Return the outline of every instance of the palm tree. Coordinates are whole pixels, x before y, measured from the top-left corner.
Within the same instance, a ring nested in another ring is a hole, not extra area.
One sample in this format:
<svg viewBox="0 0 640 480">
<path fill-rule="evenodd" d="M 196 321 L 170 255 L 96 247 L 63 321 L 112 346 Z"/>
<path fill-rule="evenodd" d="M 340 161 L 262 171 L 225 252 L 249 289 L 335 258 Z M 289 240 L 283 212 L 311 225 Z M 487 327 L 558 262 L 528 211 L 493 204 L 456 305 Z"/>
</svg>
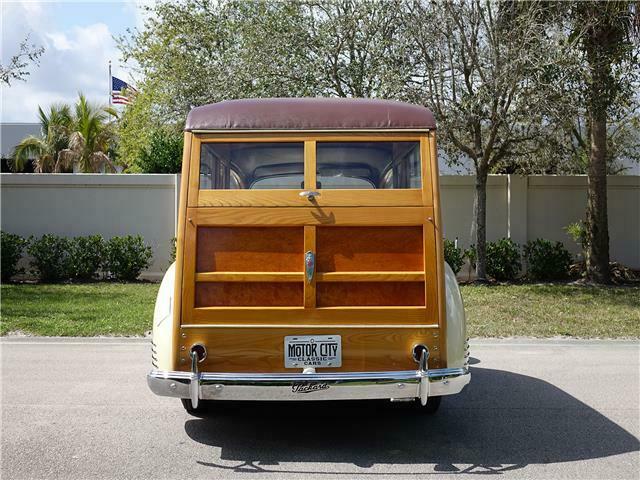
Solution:
<svg viewBox="0 0 640 480">
<path fill-rule="evenodd" d="M 39 106 L 39 114 L 42 133 L 42 137 L 28 136 L 15 148 L 13 156 L 13 171 L 22 171 L 29 159 L 35 157 L 34 171 L 38 173 L 59 173 L 65 171 L 75 170 L 85 173 L 99 172 L 106 169 L 116 171 L 107 153 L 115 135 L 113 126 L 107 121 L 110 116 L 116 116 L 115 110 L 110 107 L 102 107 L 90 104 L 82 93 L 79 97 L 73 115 L 68 105 L 52 105 L 47 115 Z"/>
<path fill-rule="evenodd" d="M 34 171 L 38 173 L 55 172 L 57 173 L 69 168 L 60 159 L 60 152 L 69 147 L 69 136 L 73 125 L 73 121 L 69 105 L 52 105 L 47 114 L 38 106 L 42 137 L 29 136 L 22 140 L 16 147 L 13 154 L 13 171 L 22 171 L 29 159 L 35 158 Z"/>
<path fill-rule="evenodd" d="M 70 135 L 68 147 L 60 152 L 60 157 L 66 163 L 75 165 L 75 170 L 85 173 L 99 172 L 105 169 L 115 172 L 115 168 L 108 155 L 109 147 L 115 135 L 113 126 L 107 122 L 109 116 L 118 116 L 112 107 L 100 107 L 90 104 L 84 95 L 80 94 L 78 102 L 75 107 L 74 130 Z"/>
</svg>

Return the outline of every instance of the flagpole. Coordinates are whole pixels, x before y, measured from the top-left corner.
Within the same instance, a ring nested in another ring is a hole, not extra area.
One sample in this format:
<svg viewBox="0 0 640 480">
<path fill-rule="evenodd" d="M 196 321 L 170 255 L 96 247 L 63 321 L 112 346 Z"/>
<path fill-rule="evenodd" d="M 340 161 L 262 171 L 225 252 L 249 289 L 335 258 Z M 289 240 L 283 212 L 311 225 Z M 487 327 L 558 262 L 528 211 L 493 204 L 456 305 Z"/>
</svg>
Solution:
<svg viewBox="0 0 640 480">
<path fill-rule="evenodd" d="M 112 80 L 111 65 L 111 61 L 110 59 L 108 63 L 109 77 L 109 89 L 108 93 L 109 97 L 109 104 L 111 107 L 112 103 Z"/>
</svg>

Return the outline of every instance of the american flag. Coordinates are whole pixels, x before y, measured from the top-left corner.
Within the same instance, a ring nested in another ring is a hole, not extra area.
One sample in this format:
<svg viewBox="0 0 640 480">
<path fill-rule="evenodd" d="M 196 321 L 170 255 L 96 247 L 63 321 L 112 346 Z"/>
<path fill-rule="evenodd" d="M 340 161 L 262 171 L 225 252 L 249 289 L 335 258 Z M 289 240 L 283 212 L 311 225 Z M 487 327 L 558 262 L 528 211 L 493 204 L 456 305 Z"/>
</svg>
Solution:
<svg viewBox="0 0 640 480">
<path fill-rule="evenodd" d="M 122 80 L 112 75 L 112 102 L 115 104 L 123 104 L 127 105 L 132 103 L 131 94 L 137 93 L 136 89 Z"/>
</svg>

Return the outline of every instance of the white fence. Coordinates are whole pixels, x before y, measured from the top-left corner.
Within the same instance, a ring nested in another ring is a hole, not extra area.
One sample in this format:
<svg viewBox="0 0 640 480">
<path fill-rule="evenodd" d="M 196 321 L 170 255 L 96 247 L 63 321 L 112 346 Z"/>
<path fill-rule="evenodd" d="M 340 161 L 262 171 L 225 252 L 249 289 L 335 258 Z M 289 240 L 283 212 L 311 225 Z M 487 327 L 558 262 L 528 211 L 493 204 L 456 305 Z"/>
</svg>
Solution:
<svg viewBox="0 0 640 480">
<path fill-rule="evenodd" d="M 154 250 L 154 262 L 146 274 L 147 278 L 159 278 L 168 266 L 171 240 L 175 235 L 178 175 L 8 174 L 1 174 L 0 178 L 1 202 L 1 228 L 5 231 L 25 236 L 49 233 L 67 236 L 101 234 L 107 238 L 116 235 L 141 234 Z M 489 176 L 487 195 L 487 224 L 488 240 L 509 236 L 519 244 L 539 237 L 561 241 L 576 254 L 578 249 L 563 229 L 566 225 L 584 218 L 587 180 L 585 176 Z M 608 181 L 610 243 L 612 259 L 640 270 L 640 176 L 612 176 Z M 470 176 L 442 176 L 441 183 L 443 216 L 445 236 L 450 239 L 458 238 L 461 246 L 469 246 L 472 236 L 474 178 Z"/>
</svg>

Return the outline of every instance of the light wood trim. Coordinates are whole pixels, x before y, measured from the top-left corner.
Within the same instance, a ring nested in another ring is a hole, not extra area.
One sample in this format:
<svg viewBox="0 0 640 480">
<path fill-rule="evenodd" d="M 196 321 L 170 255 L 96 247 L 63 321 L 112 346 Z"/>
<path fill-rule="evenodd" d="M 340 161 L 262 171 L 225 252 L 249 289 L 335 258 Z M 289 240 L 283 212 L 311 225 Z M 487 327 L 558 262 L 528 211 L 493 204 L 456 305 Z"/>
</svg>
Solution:
<svg viewBox="0 0 640 480">
<path fill-rule="evenodd" d="M 240 207 L 231 207 L 222 209 L 210 208 L 189 208 L 187 214 L 197 225 L 208 226 L 229 226 L 246 225 L 259 226 L 288 225 L 292 226 L 307 225 L 366 226 L 413 226 L 422 225 L 427 218 L 433 215 L 433 209 L 429 207 L 380 207 L 375 209 L 355 207 L 333 207 L 329 208 L 311 207 L 307 208 L 285 207 L 244 208 Z"/>
<path fill-rule="evenodd" d="M 312 140 L 313 141 L 305 141 L 304 146 L 304 182 L 305 190 L 316 190 L 317 186 L 316 179 L 316 141 Z M 298 196 L 298 197 L 308 204 L 310 202 L 306 198 Z"/>
<path fill-rule="evenodd" d="M 429 368 L 439 368 L 439 351 L 437 347 L 436 329 L 430 328 L 396 329 L 384 328 L 356 328 L 342 329 L 334 325 L 330 330 L 323 326 L 304 329 L 288 328 L 213 328 L 197 328 L 182 329 L 185 344 L 201 343 L 215 346 L 212 352 L 200 365 L 201 371 L 222 372 L 288 372 L 297 371 L 284 368 L 283 352 L 284 348 L 283 336 L 297 334 L 329 333 L 341 336 L 343 349 L 342 366 L 326 371 L 344 371 L 416 370 L 416 364 L 412 357 L 412 347 L 418 344 L 424 344 L 430 349 Z M 188 351 L 182 352 L 183 361 L 180 370 L 189 372 Z"/>
<path fill-rule="evenodd" d="M 424 136 L 424 132 L 404 132 L 400 133 L 396 132 L 363 132 L 359 133 L 355 132 L 348 133 L 328 132 L 301 132 L 297 133 L 288 131 L 280 133 L 278 132 L 267 132 L 263 131 L 252 133 L 227 133 L 197 134 L 197 138 L 205 143 L 224 142 L 264 142 L 268 143 L 277 142 L 326 141 L 324 142 L 339 141 L 351 142 L 358 141 L 419 141 Z"/>
<path fill-rule="evenodd" d="M 433 196 L 434 188 L 433 182 L 434 178 L 437 180 L 439 176 L 433 174 L 431 166 L 431 161 L 428 137 L 422 136 L 420 140 L 421 171 L 422 193 L 422 204 L 432 206 L 434 200 Z"/>
<path fill-rule="evenodd" d="M 316 274 L 316 281 L 319 282 L 419 282 L 425 280 L 425 275 L 423 271 L 411 272 L 372 272 L 360 271 L 358 272 L 324 272 Z"/>
<path fill-rule="evenodd" d="M 329 325 L 344 324 L 350 324 L 360 321 L 367 325 L 384 324 L 413 324 L 420 325 L 431 322 L 425 322 L 425 307 L 413 307 L 396 306 L 392 307 L 329 307 L 305 309 L 304 307 L 204 307 L 192 309 L 190 323 L 197 324 L 252 324 L 269 325 L 275 320 L 280 323 L 297 324 L 302 320 L 307 324 Z"/>
<path fill-rule="evenodd" d="M 444 265 L 444 248 L 441 210 L 440 195 L 440 191 L 438 187 L 439 177 L 439 170 L 437 154 L 436 138 L 434 132 L 430 132 L 428 136 L 429 142 L 429 157 L 431 164 L 431 172 L 433 184 L 433 208 L 436 261 L 437 294 L 439 310 L 439 323 L 441 331 L 440 339 L 441 361 L 442 366 L 446 366 L 447 362 L 446 340 L 447 336 L 445 286 L 444 278 L 445 274 Z"/>
<path fill-rule="evenodd" d="M 185 131 L 183 145 L 183 154 L 179 202 L 178 207 L 178 222 L 176 236 L 176 258 L 175 273 L 174 296 L 174 310 L 172 344 L 171 347 L 172 369 L 177 369 L 178 359 L 178 351 L 182 306 L 183 267 L 184 259 L 184 238 L 186 217 L 187 201 L 189 186 L 189 178 L 190 162 L 193 139 L 193 135 Z"/>
<path fill-rule="evenodd" d="M 425 277 L 424 272 L 358 272 L 324 272 L 316 273 L 314 280 L 317 282 L 417 282 L 424 281 Z M 300 282 L 305 280 L 305 274 L 302 272 L 201 272 L 196 274 L 195 279 L 196 282 Z M 316 227 L 305 227 L 308 229 L 312 229 Z M 305 245 L 305 253 L 308 247 Z"/>
<path fill-rule="evenodd" d="M 194 136 L 192 142 L 190 158 L 189 181 L 188 207 L 194 207 L 198 205 L 199 197 L 198 199 L 200 168 L 201 142 L 199 138 Z"/>
<path fill-rule="evenodd" d="M 299 195 L 302 190 L 279 189 L 281 190 L 199 190 L 197 206 L 202 207 L 308 207 L 312 204 L 306 198 Z M 313 205 L 319 207 L 335 205 L 340 206 L 374 207 L 381 206 L 423 206 L 423 191 L 419 189 L 375 189 L 369 190 L 333 189 L 322 189 L 319 196 L 315 198 Z M 307 175 L 308 168 L 305 164 L 305 183 L 309 185 L 315 185 L 315 174 L 311 180 Z M 316 187 L 306 187 L 313 191 Z"/>
<path fill-rule="evenodd" d="M 316 276 L 315 273 L 310 283 L 304 277 L 304 307 L 308 309 L 316 307 Z M 304 226 L 304 254 L 309 251 L 316 253 L 316 226 Z M 304 264 L 302 268 L 305 268 Z"/>
<path fill-rule="evenodd" d="M 198 192 L 198 207 L 272 207 L 295 206 L 302 207 L 309 206 L 309 201 L 298 194 L 303 190 L 284 189 L 270 190 L 207 190 L 203 189 Z"/>
<path fill-rule="evenodd" d="M 422 198 L 422 191 L 419 189 L 360 189 L 356 190 L 346 189 L 319 189 L 320 195 L 316 198 L 315 205 L 321 206 L 331 206 L 378 207 L 388 206 L 391 207 L 431 205 L 429 204 L 424 204 Z"/>
<path fill-rule="evenodd" d="M 187 209 L 187 221 L 185 227 L 185 247 L 191 254 L 185 259 L 183 268 L 182 305 L 183 319 L 189 319 L 195 305 L 195 287 L 196 285 L 195 278 L 197 250 L 197 228 L 195 223 L 191 217 L 191 213 L 192 209 Z"/>
<path fill-rule="evenodd" d="M 304 280 L 304 273 L 300 272 L 203 272 L 195 274 L 195 282 L 300 282 Z"/>
<path fill-rule="evenodd" d="M 320 329 L 324 328 L 331 329 L 341 328 L 358 329 L 376 329 L 380 328 L 389 329 L 431 329 L 436 330 L 439 328 L 438 324 L 344 324 L 301 324 L 297 323 L 279 324 L 272 323 L 268 324 L 229 324 L 218 323 L 214 324 L 183 324 L 182 329 L 221 329 L 228 328 L 249 329 L 253 328 L 270 329 L 286 328 L 305 329 Z"/>
</svg>

